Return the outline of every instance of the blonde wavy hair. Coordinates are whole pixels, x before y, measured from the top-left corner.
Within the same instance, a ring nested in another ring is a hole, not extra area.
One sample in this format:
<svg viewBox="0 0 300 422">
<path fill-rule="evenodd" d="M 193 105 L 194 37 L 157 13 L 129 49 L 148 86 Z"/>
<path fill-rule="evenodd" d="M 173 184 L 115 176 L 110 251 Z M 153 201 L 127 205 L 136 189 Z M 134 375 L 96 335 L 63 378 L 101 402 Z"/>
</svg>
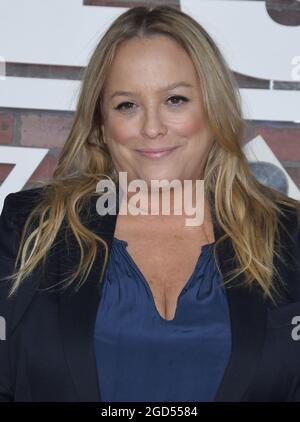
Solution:
<svg viewBox="0 0 300 422">
<path fill-rule="evenodd" d="M 84 283 L 95 259 L 99 245 L 106 250 L 100 283 L 108 260 L 108 246 L 102 238 L 88 229 L 80 220 L 80 213 L 84 204 L 96 191 L 96 186 L 99 181 L 106 178 L 118 183 L 118 175 L 113 165 L 111 157 L 103 138 L 102 127 L 104 121 L 102 111 L 103 90 L 118 46 L 121 42 L 137 37 L 149 37 L 153 35 L 166 35 L 177 41 L 190 55 L 200 80 L 205 111 L 214 137 L 214 142 L 206 163 L 204 174 L 205 191 L 218 223 L 225 233 L 214 245 L 215 258 L 217 249 L 228 236 L 231 240 L 237 259 L 237 266 L 226 283 L 243 273 L 245 285 L 259 284 L 264 294 L 274 301 L 274 293 L 278 293 L 273 278 L 277 272 L 273 265 L 274 254 L 278 254 L 275 242 L 282 212 L 280 204 L 295 209 L 300 223 L 300 209 L 299 202 L 259 182 L 253 174 L 242 149 L 245 132 L 245 123 L 242 117 L 239 91 L 232 73 L 215 43 L 201 25 L 188 15 L 170 6 L 134 7 L 117 17 L 102 37 L 95 49 L 84 72 L 77 106 L 72 127 L 60 154 L 57 165 L 52 177 L 43 183 L 41 199 L 29 214 L 23 230 L 15 263 L 14 274 L 8 277 L 12 280 L 10 295 L 16 292 L 21 283 L 46 256 L 54 242 L 63 222 L 67 222 L 78 243 L 80 250 L 80 261 L 76 270 L 71 276 L 61 281 L 63 287 L 71 286 L 77 289 Z M 37 223 L 36 229 L 28 230 L 34 219 Z"/>
</svg>

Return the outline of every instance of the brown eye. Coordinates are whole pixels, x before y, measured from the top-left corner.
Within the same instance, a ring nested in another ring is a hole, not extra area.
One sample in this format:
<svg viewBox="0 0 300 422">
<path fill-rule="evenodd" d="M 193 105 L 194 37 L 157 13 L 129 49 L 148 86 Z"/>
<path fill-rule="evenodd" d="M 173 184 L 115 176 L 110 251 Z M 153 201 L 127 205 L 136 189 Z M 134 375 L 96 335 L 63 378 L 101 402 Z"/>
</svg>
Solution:
<svg viewBox="0 0 300 422">
<path fill-rule="evenodd" d="M 182 103 L 178 103 L 178 100 L 184 102 L 190 101 L 187 98 L 182 96 L 176 95 L 177 96 L 173 96 L 168 99 L 168 101 L 170 100 L 174 100 L 175 98 L 176 102 L 171 104 L 176 106 L 179 105 L 183 104 Z"/>
<path fill-rule="evenodd" d="M 129 110 L 133 108 L 131 107 L 126 107 L 124 108 L 125 105 L 134 105 L 133 103 L 129 102 L 122 102 L 124 103 L 120 103 L 117 107 L 114 108 L 117 110 L 121 111 L 125 110 Z"/>
<path fill-rule="evenodd" d="M 187 97 L 176 95 L 175 96 L 169 97 L 167 101 L 168 101 L 172 100 L 171 105 L 176 106 L 178 106 L 185 102 L 186 102 L 190 101 L 186 98 Z M 123 102 L 114 108 L 115 109 L 119 111 L 128 111 L 133 109 L 135 104 L 131 102 Z M 174 102 L 175 99 L 175 104 Z"/>
</svg>

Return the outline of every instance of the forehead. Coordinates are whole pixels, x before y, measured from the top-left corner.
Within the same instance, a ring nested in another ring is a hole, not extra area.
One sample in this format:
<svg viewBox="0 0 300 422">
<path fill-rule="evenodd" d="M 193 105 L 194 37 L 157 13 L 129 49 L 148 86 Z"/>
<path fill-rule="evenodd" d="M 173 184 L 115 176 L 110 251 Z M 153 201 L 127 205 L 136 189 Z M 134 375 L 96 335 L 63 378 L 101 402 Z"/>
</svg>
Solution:
<svg viewBox="0 0 300 422">
<path fill-rule="evenodd" d="M 179 43 L 169 37 L 156 35 L 149 38 L 136 38 L 122 42 L 118 47 L 106 83 L 108 89 L 116 88 L 117 84 L 119 89 L 126 89 L 130 85 L 138 86 L 138 85 L 158 87 L 163 87 L 177 80 L 184 80 L 195 84 L 197 77 L 196 69 L 189 55 Z"/>
</svg>

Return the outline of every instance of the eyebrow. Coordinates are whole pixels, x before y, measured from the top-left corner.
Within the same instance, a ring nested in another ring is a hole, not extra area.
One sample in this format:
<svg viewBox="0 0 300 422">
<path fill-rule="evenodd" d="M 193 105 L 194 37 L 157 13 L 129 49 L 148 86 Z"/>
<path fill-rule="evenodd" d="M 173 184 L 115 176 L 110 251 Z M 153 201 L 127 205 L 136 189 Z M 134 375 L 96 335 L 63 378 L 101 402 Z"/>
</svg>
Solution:
<svg viewBox="0 0 300 422">
<path fill-rule="evenodd" d="M 184 81 L 179 81 L 181 82 L 176 82 L 168 85 L 165 87 L 159 89 L 159 90 L 157 91 L 162 92 L 174 89 L 178 87 L 184 87 L 191 88 L 195 87 L 193 85 L 189 83 Z M 137 92 L 127 91 L 116 91 L 112 94 L 111 99 L 117 96 L 138 96 L 138 94 Z"/>
</svg>

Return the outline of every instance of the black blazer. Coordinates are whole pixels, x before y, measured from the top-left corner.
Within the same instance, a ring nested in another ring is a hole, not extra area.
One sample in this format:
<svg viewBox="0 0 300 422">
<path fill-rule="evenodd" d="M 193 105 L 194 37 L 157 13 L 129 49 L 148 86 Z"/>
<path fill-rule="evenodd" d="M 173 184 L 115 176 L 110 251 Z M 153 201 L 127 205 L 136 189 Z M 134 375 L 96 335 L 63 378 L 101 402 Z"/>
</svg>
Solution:
<svg viewBox="0 0 300 422">
<path fill-rule="evenodd" d="M 103 253 L 99 247 L 98 257 L 86 282 L 76 294 L 71 291 L 38 291 L 38 283 L 46 277 L 49 285 L 56 283 L 74 270 L 78 262 L 79 252 L 74 238 L 63 236 L 64 230 L 63 226 L 48 258 L 48 271 L 42 272 L 39 266 L 27 279 L 13 299 L 7 299 L 7 282 L 0 282 L 0 314 L 6 320 L 6 340 L 0 340 L 0 401 L 101 401 L 101 393 L 97 375 L 93 344 L 93 331 L 100 294 L 99 279 L 103 262 Z M 279 307 L 274 307 L 269 300 L 264 300 L 258 286 L 250 290 L 238 285 L 241 279 L 236 280 L 226 291 L 229 304 L 232 334 L 232 348 L 230 360 L 214 401 L 228 402 L 253 401 L 300 401 L 300 340 L 292 338 L 292 330 L 298 328 L 291 323 L 294 316 L 300 316 L 300 232 L 296 225 L 295 213 L 285 209 L 286 213 L 283 219 L 287 232 L 281 231 L 281 254 L 286 260 L 285 265 L 275 257 L 273 263 L 287 284 Z M 32 205 L 39 199 L 40 188 L 10 194 L 6 197 L 0 220 L 0 278 L 11 273 L 22 227 Z M 83 213 L 84 224 L 106 239 L 110 249 L 115 229 L 116 215 L 99 216 L 96 211 L 96 200 L 92 199 Z M 218 256 L 223 275 L 234 267 L 234 255 L 231 242 L 228 237 Z M 215 240 L 223 233 L 213 217 Z"/>
</svg>

